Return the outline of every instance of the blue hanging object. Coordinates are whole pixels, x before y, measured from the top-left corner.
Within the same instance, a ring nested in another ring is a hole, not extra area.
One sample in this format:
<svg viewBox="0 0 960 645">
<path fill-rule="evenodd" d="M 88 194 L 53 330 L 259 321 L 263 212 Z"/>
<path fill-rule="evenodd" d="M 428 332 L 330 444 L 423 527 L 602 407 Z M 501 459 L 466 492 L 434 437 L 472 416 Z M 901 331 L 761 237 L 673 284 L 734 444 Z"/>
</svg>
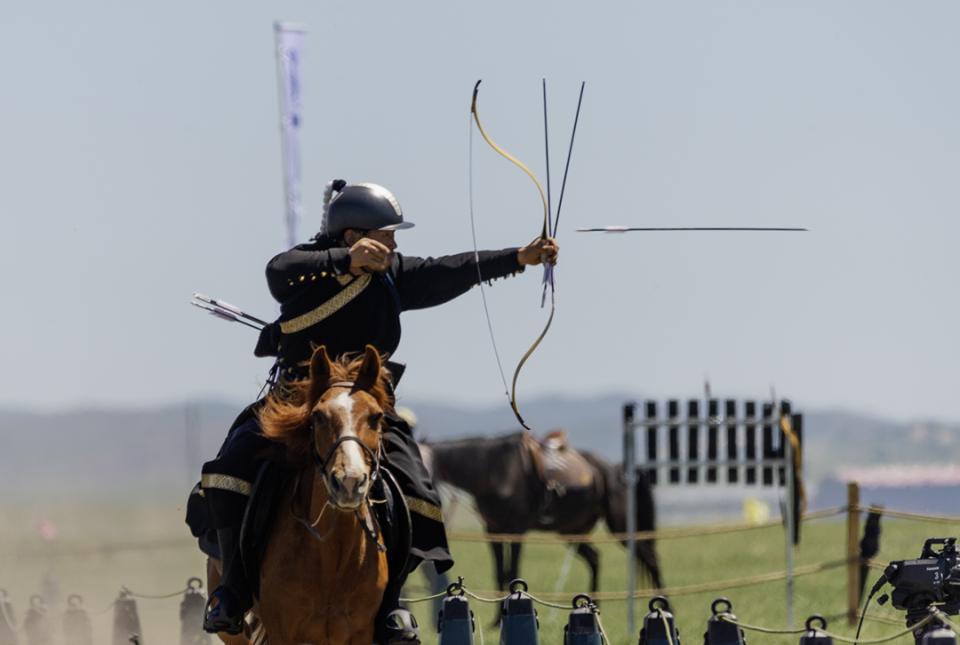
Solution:
<svg viewBox="0 0 960 645">
<path fill-rule="evenodd" d="M 648 604 L 650 611 L 644 619 L 644 625 L 640 632 L 639 645 L 680 645 L 679 633 L 675 626 L 673 614 L 669 612 L 669 604 L 665 596 L 655 596 Z"/>
<path fill-rule="evenodd" d="M 520 578 L 510 583 L 509 588 L 511 593 L 504 599 L 502 607 L 500 637 L 500 645 L 539 645 L 539 638 L 538 633 L 539 623 L 532 598 L 525 593 L 528 589 L 527 583 Z M 522 591 L 518 588 L 522 587 Z"/>
<path fill-rule="evenodd" d="M 731 613 L 732 605 L 727 598 L 719 598 L 712 603 L 711 608 L 713 615 L 707 620 L 707 631 L 704 636 L 705 645 L 746 645 L 744 633 L 737 625 L 732 624 L 729 620 L 736 621 L 736 616 Z M 725 605 L 725 609 L 718 611 L 718 605 Z"/>
<path fill-rule="evenodd" d="M 573 610 L 570 614 L 567 624 L 564 629 L 564 645 L 602 645 L 602 640 L 599 622 L 597 618 L 598 612 L 597 608 L 588 595 L 580 594 L 573 598 Z"/>
<path fill-rule="evenodd" d="M 800 640 L 800 645 L 833 645 L 832 637 L 820 630 L 827 628 L 827 622 L 825 618 L 818 613 L 809 617 L 806 622 L 806 626 L 808 631 L 801 635 Z M 816 629 L 811 625 L 815 621 L 820 621 L 821 629 Z"/>
<path fill-rule="evenodd" d="M 450 584 L 447 589 L 447 595 L 444 599 L 438 617 L 438 645 L 474 645 L 473 633 L 475 629 L 474 615 L 469 606 L 469 602 L 462 589 L 463 577 L 459 577 L 458 582 Z"/>
</svg>

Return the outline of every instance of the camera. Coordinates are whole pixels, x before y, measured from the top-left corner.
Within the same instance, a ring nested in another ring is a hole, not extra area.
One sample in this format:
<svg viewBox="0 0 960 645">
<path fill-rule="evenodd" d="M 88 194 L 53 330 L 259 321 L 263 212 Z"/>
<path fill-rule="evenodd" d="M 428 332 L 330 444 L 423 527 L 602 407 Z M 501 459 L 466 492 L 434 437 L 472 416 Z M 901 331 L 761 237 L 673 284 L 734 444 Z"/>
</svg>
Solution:
<svg viewBox="0 0 960 645">
<path fill-rule="evenodd" d="M 957 643 L 954 636 L 942 628 L 943 620 L 939 614 L 955 615 L 960 614 L 960 552 L 956 546 L 957 538 L 932 538 L 926 540 L 919 559 L 896 561 L 889 564 L 871 591 L 870 598 L 888 582 L 893 586 L 892 603 L 896 609 L 907 610 L 906 626 L 913 631 L 915 645 L 928 645 L 939 642 L 946 636 L 947 643 Z M 878 599 L 879 604 L 884 605 L 890 598 L 885 594 Z M 865 604 L 861 624 L 868 608 Z M 943 545 L 939 551 L 934 550 L 935 545 Z M 858 627 L 857 639 L 860 631 Z"/>
<path fill-rule="evenodd" d="M 956 544 L 957 538 L 933 538 L 926 540 L 920 558 L 915 560 L 903 560 L 890 563 L 880 581 L 889 582 L 894 588 L 891 594 L 893 606 L 897 609 L 904 610 L 926 607 L 936 603 L 944 603 L 942 610 L 949 614 L 957 614 L 960 609 L 960 553 Z M 942 545 L 942 549 L 938 551 L 933 550 L 935 545 Z"/>
</svg>

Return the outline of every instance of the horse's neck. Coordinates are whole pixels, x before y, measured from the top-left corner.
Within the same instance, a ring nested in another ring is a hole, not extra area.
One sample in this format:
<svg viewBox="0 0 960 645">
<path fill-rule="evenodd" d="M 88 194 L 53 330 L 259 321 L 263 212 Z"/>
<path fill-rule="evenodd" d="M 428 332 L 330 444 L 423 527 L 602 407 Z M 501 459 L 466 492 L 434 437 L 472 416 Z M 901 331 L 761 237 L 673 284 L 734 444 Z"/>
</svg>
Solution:
<svg viewBox="0 0 960 645">
<path fill-rule="evenodd" d="M 438 465 L 441 478 L 449 484 L 475 495 L 481 495 L 499 486 L 502 476 L 509 467 L 514 453 L 519 457 L 519 443 L 506 438 L 498 440 L 475 439 L 434 444 L 431 447 Z"/>
</svg>

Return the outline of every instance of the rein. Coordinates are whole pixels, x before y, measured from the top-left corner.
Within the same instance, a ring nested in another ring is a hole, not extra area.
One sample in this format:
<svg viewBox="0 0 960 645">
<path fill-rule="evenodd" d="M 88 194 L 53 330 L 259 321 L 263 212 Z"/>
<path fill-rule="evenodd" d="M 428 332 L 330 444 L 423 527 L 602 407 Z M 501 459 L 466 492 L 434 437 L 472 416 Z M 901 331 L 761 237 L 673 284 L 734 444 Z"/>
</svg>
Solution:
<svg viewBox="0 0 960 645">
<path fill-rule="evenodd" d="M 368 463 L 371 467 L 370 479 L 372 484 L 379 476 L 382 447 L 382 433 L 378 433 L 378 443 L 376 453 L 365 444 L 356 436 L 344 436 L 335 441 L 322 460 L 316 449 L 315 431 L 312 427 L 310 438 L 312 449 L 313 462 L 322 481 L 326 487 L 327 467 L 336 450 L 343 444 L 349 441 L 353 441 L 360 445 L 370 459 Z M 370 488 L 364 497 L 363 504 L 354 513 L 367 535 L 373 540 L 379 551 L 385 552 L 387 547 L 380 542 L 380 528 L 368 497 Z M 335 512 L 329 531 L 323 536 L 315 527 L 324 513 L 322 509 L 317 521 L 312 523 L 307 519 L 300 516 L 296 513 L 294 506 L 300 486 L 300 477 L 297 477 L 290 507 L 291 515 L 321 542 L 327 541 L 335 528 L 337 515 Z M 328 386 L 331 388 L 336 387 L 351 388 L 355 386 L 355 382 L 337 382 Z M 368 517 L 366 521 L 360 514 L 360 510 L 366 506 Z M 324 508 L 332 506 L 328 500 Z"/>
</svg>

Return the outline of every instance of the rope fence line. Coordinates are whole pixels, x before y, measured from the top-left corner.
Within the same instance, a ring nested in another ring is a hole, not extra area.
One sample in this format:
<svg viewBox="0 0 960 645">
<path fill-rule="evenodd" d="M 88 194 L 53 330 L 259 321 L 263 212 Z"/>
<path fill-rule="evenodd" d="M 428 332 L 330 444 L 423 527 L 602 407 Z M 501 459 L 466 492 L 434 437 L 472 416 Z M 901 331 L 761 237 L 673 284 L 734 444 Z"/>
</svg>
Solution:
<svg viewBox="0 0 960 645">
<path fill-rule="evenodd" d="M 644 598 L 658 596 L 675 596 L 735 588 L 786 579 L 786 571 L 775 572 L 732 580 L 666 588 L 637 590 L 633 594 L 633 598 Z M 813 574 L 848 565 L 848 560 L 844 559 L 825 563 L 815 564 L 797 568 L 793 572 L 794 577 Z M 482 602 L 501 602 L 505 597 L 502 591 L 482 590 L 466 592 L 471 596 Z M 545 601 L 561 601 L 566 600 L 568 604 L 558 605 L 563 609 L 569 609 L 571 600 L 578 593 L 542 593 L 537 597 Z M 620 592 L 596 592 L 589 594 L 592 600 L 605 601 L 618 601 L 628 599 L 628 591 Z M 445 596 L 445 592 L 426 597 L 413 599 L 401 598 L 403 602 L 418 602 L 430 600 Z M 553 607 L 557 605 L 546 605 Z"/>
<path fill-rule="evenodd" d="M 111 544 L 104 544 L 62 549 L 47 547 L 0 553 L 0 558 L 41 557 L 108 555 L 122 552 L 135 552 L 182 548 L 196 548 L 198 542 L 194 539 L 174 538 L 176 539 L 158 540 L 139 542 L 127 542 Z"/>
<path fill-rule="evenodd" d="M 134 597 L 143 599 L 160 600 L 181 596 L 192 588 L 188 586 L 171 594 L 155 595 L 146 595 L 137 593 L 128 589 L 125 590 L 127 594 Z"/>
<path fill-rule="evenodd" d="M 489 534 L 470 532 L 447 532 L 448 541 L 479 542 L 519 542 L 533 544 L 566 543 L 604 543 L 625 541 L 629 535 L 625 533 L 615 533 L 599 535 L 505 534 Z M 735 532 L 779 526 L 783 524 L 781 518 L 758 523 L 747 523 L 727 524 L 704 527 L 696 527 L 637 532 L 635 536 L 635 540 L 666 539 L 711 535 Z M 847 512 L 847 507 L 837 507 L 806 514 L 803 521 L 822 519 Z"/>
<path fill-rule="evenodd" d="M 916 624 L 893 635 L 876 639 L 854 639 L 823 630 L 819 630 L 836 640 L 847 643 L 863 645 L 876 645 L 894 640 L 910 634 L 934 620 L 938 619 L 959 634 L 960 628 L 951 621 L 947 615 L 938 611 Z M 789 630 L 766 628 L 727 618 L 725 614 L 717 614 L 719 619 L 737 626 L 742 629 L 761 633 L 783 635 L 796 635 L 806 633 L 806 628 Z M 483 591 L 472 591 L 461 583 L 457 590 L 461 593 L 482 603 L 501 603 L 512 594 L 503 595 L 503 592 Z M 534 602 L 543 606 L 560 609 L 572 609 L 570 604 L 559 604 L 550 602 L 546 599 L 563 594 L 541 594 L 537 596 L 526 594 Z M 803 568 L 808 570 L 802 572 L 798 570 L 794 575 L 803 575 L 846 565 L 847 561 L 838 561 Z M 865 617 L 882 623 L 901 625 L 901 621 L 885 615 L 868 612 Z M 400 598 L 402 602 L 415 603 L 428 601 L 447 596 L 447 591 L 416 599 Z M 678 590 L 690 589 L 692 587 L 679 587 L 677 588 L 656 590 L 648 595 L 679 595 Z M 590 596 L 591 600 L 611 600 L 608 594 L 597 593 Z M 597 619 L 605 643 L 610 643 L 603 628 L 597 611 Z M 827 619 L 842 618 L 847 614 L 840 614 Z M 706 591 L 718 589 L 702 589 Z"/>
<path fill-rule="evenodd" d="M 196 547 L 196 540 L 177 538 L 144 542 L 129 542 L 63 549 L 47 547 L 0 553 L 0 558 L 74 556 L 106 555 L 122 552 L 133 552 Z M 488 534 L 473 532 L 447 532 L 448 541 L 473 542 L 512 542 L 534 544 L 564 543 L 568 544 L 624 542 L 628 537 L 626 533 L 617 533 L 592 535 L 514 534 Z M 759 523 L 743 523 L 637 532 L 634 537 L 638 540 L 650 540 L 705 536 L 773 527 L 782 525 L 782 519 L 774 519 Z M 921 514 L 880 509 L 882 515 L 902 519 L 951 523 L 960 523 L 960 517 Z M 838 515 L 851 511 L 868 512 L 878 510 L 871 507 L 858 505 L 853 507 L 848 506 L 836 507 L 805 514 L 802 521 L 810 521 Z"/>
<path fill-rule="evenodd" d="M 490 534 L 471 532 L 447 532 L 448 541 L 475 542 L 512 542 L 534 544 L 566 543 L 570 544 L 622 542 L 629 536 L 625 533 L 615 533 L 598 535 L 506 534 Z M 667 539 L 713 535 L 779 526 L 783 524 L 782 519 L 773 519 L 758 523 L 740 523 L 711 526 L 636 532 L 635 540 Z M 804 514 L 801 521 L 810 521 L 844 514 L 851 512 L 878 512 L 882 515 L 902 519 L 951 523 L 960 523 L 960 517 L 920 514 L 856 505 L 836 507 Z"/>
<path fill-rule="evenodd" d="M 451 541 L 480 542 L 525 542 L 535 544 L 562 543 L 572 544 L 587 542 L 600 543 L 625 541 L 626 533 L 599 535 L 557 536 L 546 534 L 523 535 L 467 533 L 450 532 L 447 537 Z M 193 547 L 195 540 L 171 539 L 137 543 L 124 543 L 60 550 L 45 548 L 16 553 L 2 553 L 0 557 L 82 555 L 95 555 L 121 552 Z M 785 570 L 736 579 L 660 589 L 634 590 L 632 598 L 645 598 L 661 595 L 674 596 L 724 590 L 782 580 L 788 576 Z M 746 523 L 640 532 L 636 533 L 636 539 L 664 539 L 721 534 L 783 525 L 781 519 L 751 524 Z M 845 513 L 876 512 L 899 519 L 948 523 L 960 521 L 960 517 L 933 515 L 888 510 L 854 504 L 805 514 L 802 520 L 815 520 Z M 863 562 L 861 558 L 849 558 L 795 568 L 792 576 L 804 576 Z M 544 593 L 537 596 L 529 595 L 534 602 L 550 608 L 569 610 L 574 593 Z M 489 603 L 502 603 L 507 596 L 501 591 L 469 590 L 462 586 L 461 592 L 480 602 Z M 935 618 L 959 632 L 958 628 L 944 615 L 938 614 L 907 630 L 887 638 L 859 641 L 865 645 L 883 643 L 906 635 Z M 158 595 L 136 593 L 124 585 L 121 589 L 121 596 L 125 594 L 139 599 L 162 600 L 181 596 L 192 588 L 189 586 L 171 593 Z M 596 592 L 590 595 L 591 599 L 609 601 L 626 600 L 632 596 L 628 591 L 616 592 Z M 799 634 L 807 630 L 781 631 L 766 629 L 729 620 L 743 629 L 775 634 Z M 868 612 L 865 617 L 875 621 L 891 624 L 903 624 L 894 618 L 886 615 Z M 404 602 L 414 603 L 433 600 L 446 596 L 447 591 L 419 598 L 400 598 Z M 871 559 L 864 562 L 872 569 L 883 570 L 887 565 Z M 103 611 L 89 612 L 93 615 L 105 614 L 115 606 L 115 599 Z M 853 644 L 858 641 L 831 634 L 834 639 Z M 10 618 L 4 609 L 3 619 L 12 627 Z M 22 624 L 15 629 L 22 631 Z M 566 601 L 562 605 L 554 601 Z"/>
<path fill-rule="evenodd" d="M 888 615 L 870 612 L 865 615 L 865 619 L 866 619 L 893 625 L 902 625 L 904 621 Z M 831 622 L 848 618 L 848 614 L 845 612 L 843 613 L 834 614 L 823 616 L 827 621 Z"/>
<path fill-rule="evenodd" d="M 960 517 L 922 514 L 899 511 L 889 510 L 884 508 L 858 505 L 851 507 L 843 507 L 842 512 L 847 512 L 851 510 L 863 512 L 877 512 L 882 515 L 902 519 L 951 523 L 956 523 L 960 522 Z"/>
<path fill-rule="evenodd" d="M 953 625 L 943 612 L 937 612 L 926 617 L 921 621 L 906 629 L 896 634 L 878 639 L 855 639 L 839 635 L 822 629 L 818 630 L 837 641 L 848 643 L 858 643 L 862 645 L 874 645 L 891 641 L 913 633 L 917 629 L 921 628 L 935 619 L 945 620 L 946 624 Z M 728 623 L 733 624 L 745 630 L 754 631 L 761 633 L 787 635 L 793 635 L 806 633 L 808 629 L 790 630 L 777 630 L 751 625 L 727 618 L 722 614 L 718 614 L 718 618 Z"/>
</svg>

